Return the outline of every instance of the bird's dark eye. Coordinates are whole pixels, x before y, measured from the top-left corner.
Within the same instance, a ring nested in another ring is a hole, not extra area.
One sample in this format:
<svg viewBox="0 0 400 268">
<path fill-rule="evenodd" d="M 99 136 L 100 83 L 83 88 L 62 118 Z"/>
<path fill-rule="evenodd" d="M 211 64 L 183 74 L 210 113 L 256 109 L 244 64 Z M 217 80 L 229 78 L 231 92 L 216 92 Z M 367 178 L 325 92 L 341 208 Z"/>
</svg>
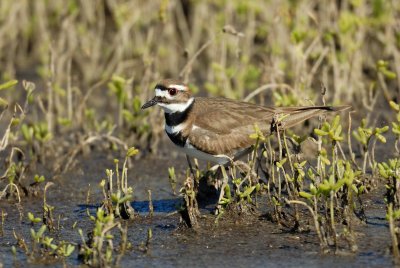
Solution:
<svg viewBox="0 0 400 268">
<path fill-rule="evenodd" d="M 176 95 L 177 91 L 176 88 L 169 88 L 168 91 L 169 95 L 173 96 Z"/>
</svg>

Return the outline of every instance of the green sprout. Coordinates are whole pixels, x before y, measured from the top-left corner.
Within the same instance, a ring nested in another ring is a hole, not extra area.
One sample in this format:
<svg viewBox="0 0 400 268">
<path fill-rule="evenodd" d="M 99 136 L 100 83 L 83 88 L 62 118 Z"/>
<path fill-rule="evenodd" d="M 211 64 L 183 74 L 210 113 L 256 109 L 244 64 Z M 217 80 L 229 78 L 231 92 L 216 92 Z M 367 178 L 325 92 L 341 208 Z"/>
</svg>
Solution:
<svg viewBox="0 0 400 268">
<path fill-rule="evenodd" d="M 34 213 L 28 212 L 28 217 L 29 221 L 33 224 L 32 225 L 35 223 L 38 223 L 42 221 L 42 219 L 38 217 L 36 217 L 32 214 Z"/>
<path fill-rule="evenodd" d="M 392 133 L 395 135 L 396 139 L 395 143 L 395 147 L 397 154 L 400 154 L 399 144 L 400 142 L 400 105 L 394 102 L 395 101 L 390 101 L 390 106 L 393 110 L 397 112 L 396 117 L 396 121 L 398 122 L 392 122 Z"/>
<path fill-rule="evenodd" d="M 127 240 L 127 227 L 122 227 L 121 222 L 117 221 L 113 213 L 110 214 L 100 207 L 97 211 L 95 216 L 90 215 L 90 219 L 93 221 L 94 225 L 92 232 L 87 241 L 84 239 L 83 232 L 80 228 L 78 231 L 82 240 L 78 257 L 83 263 L 93 267 L 103 267 L 118 266 L 120 259 L 127 249 L 131 248 L 130 244 Z M 115 230 L 119 231 L 121 235 L 121 240 L 120 249 L 116 257 L 114 253 L 117 251 L 114 245 L 115 234 Z"/>
<path fill-rule="evenodd" d="M 132 147 L 127 150 L 124 161 L 122 169 L 122 174 L 120 174 L 119 169 L 119 160 L 117 159 L 114 160 L 115 167 L 115 171 L 111 169 L 106 169 L 107 183 L 107 188 L 106 185 L 106 180 L 103 179 L 100 184 L 104 197 L 103 205 L 102 206 L 108 213 L 112 213 L 117 217 L 121 217 L 125 219 L 128 219 L 134 216 L 134 211 L 130 204 L 133 199 L 133 188 L 128 186 L 127 177 L 127 173 L 128 169 L 127 167 L 128 159 L 138 154 L 139 150 L 134 147 Z M 114 185 L 114 176 L 116 176 L 116 185 Z"/>
<path fill-rule="evenodd" d="M 176 186 L 177 180 L 174 167 L 170 167 L 168 168 L 169 180 L 170 184 L 173 191 L 173 194 L 176 195 Z"/>
<path fill-rule="evenodd" d="M 356 131 L 353 131 L 353 135 L 356 139 L 362 146 L 363 154 L 364 152 L 363 169 L 364 174 L 366 170 L 367 161 L 370 160 L 370 166 L 374 171 L 376 167 L 375 156 L 375 150 L 376 142 L 379 141 L 386 144 L 386 138 L 382 134 L 388 131 L 390 127 L 386 126 L 381 128 L 375 127 L 376 128 L 371 127 L 367 127 L 366 123 L 366 119 L 362 119 L 360 127 L 358 127 Z M 371 140 L 373 141 L 371 151 L 371 153 L 369 148 Z M 371 154 L 371 158 L 370 155 Z"/>
</svg>

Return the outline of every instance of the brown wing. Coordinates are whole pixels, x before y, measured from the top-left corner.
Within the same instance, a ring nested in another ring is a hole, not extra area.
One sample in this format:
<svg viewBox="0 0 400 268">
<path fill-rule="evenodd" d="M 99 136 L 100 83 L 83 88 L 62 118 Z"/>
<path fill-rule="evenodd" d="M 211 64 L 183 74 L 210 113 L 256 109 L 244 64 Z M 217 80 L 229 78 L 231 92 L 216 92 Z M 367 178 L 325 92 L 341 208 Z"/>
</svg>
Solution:
<svg viewBox="0 0 400 268">
<path fill-rule="evenodd" d="M 239 149 L 246 148 L 252 145 L 255 141 L 249 137 L 254 131 L 254 125 L 257 124 L 263 132 L 268 132 L 275 112 L 275 108 L 269 108 L 256 105 L 250 103 L 234 101 L 229 99 L 219 98 L 196 98 L 194 114 L 198 115 L 192 121 L 194 127 L 189 136 L 189 141 L 199 149 L 212 154 L 225 154 L 229 155 Z"/>
<path fill-rule="evenodd" d="M 327 111 L 334 111 L 347 109 L 349 107 L 330 107 L 326 106 L 312 107 L 289 107 L 285 108 L 271 107 L 265 107 L 245 102 L 241 102 L 223 98 L 196 98 L 194 109 L 195 116 L 192 120 L 193 128 L 189 136 L 189 141 L 199 149 L 210 154 L 224 154 L 229 155 L 233 154 L 236 150 L 246 148 L 252 145 L 255 141 L 249 137 L 254 131 L 255 123 L 265 135 L 269 135 L 271 130 L 271 126 L 273 119 L 276 114 L 289 114 L 283 121 L 282 128 L 288 128 L 300 123 L 305 120 L 323 113 Z"/>
</svg>

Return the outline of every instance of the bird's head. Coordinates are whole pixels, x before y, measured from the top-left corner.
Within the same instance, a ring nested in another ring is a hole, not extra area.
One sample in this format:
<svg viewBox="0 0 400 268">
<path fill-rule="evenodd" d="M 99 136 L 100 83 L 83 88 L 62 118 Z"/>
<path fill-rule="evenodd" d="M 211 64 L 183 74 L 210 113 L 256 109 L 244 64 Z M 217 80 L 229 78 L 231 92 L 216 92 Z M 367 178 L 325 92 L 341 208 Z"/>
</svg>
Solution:
<svg viewBox="0 0 400 268">
<path fill-rule="evenodd" d="M 166 113 L 183 112 L 193 103 L 194 99 L 187 85 L 179 81 L 174 80 L 170 79 L 167 79 L 162 81 L 155 86 L 155 97 L 145 103 L 142 107 L 142 109 L 145 109 L 155 105 L 158 105 L 163 108 Z"/>
</svg>

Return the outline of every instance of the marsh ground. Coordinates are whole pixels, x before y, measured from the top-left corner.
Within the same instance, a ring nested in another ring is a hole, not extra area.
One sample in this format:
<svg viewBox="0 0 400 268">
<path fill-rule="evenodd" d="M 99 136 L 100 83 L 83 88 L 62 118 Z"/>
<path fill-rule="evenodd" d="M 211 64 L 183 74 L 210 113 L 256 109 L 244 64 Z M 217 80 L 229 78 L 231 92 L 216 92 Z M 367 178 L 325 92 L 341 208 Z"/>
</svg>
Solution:
<svg viewBox="0 0 400 268">
<path fill-rule="evenodd" d="M 173 157 L 166 153 L 160 157 L 149 156 L 143 159 L 135 160 L 129 172 L 129 181 L 134 187 L 135 199 L 133 206 L 139 215 L 128 222 L 128 238 L 134 246 L 133 250 L 128 251 L 121 261 L 121 266 L 150 267 L 271 267 L 389 267 L 393 265 L 390 250 L 390 240 L 388 224 L 385 218 L 385 204 L 383 200 L 384 188 L 380 187 L 363 196 L 367 222 L 358 222 L 355 229 L 358 249 L 354 254 L 347 250 L 325 254 L 321 252 L 318 239 L 314 231 L 304 232 L 293 232 L 266 219 L 262 214 L 270 209 L 263 204 L 262 197 L 259 201 L 260 209 L 257 213 L 233 217 L 225 215 L 215 224 L 216 217 L 211 212 L 210 206 L 201 209 L 200 227 L 195 230 L 181 227 L 179 213 L 174 213 L 182 201 L 180 197 L 173 194 L 167 176 L 167 168 L 174 165 L 178 171 L 186 168 L 185 159 L 180 155 Z M 101 198 L 101 192 L 98 186 L 99 179 L 105 176 L 104 171 L 97 167 L 112 167 L 113 156 L 98 152 L 91 155 L 90 159 L 82 157 L 76 169 L 53 180 L 55 184 L 48 190 L 47 202 L 55 208 L 55 216 L 60 218 L 60 231 L 53 233 L 57 239 L 78 243 L 82 242 L 76 229 L 81 228 L 86 232 L 90 230 L 92 223 L 87 215 L 87 211 L 94 214 Z M 21 204 L 21 209 L 10 203 L 2 202 L 0 208 L 7 213 L 4 228 L 4 233 L 0 245 L 0 257 L 5 268 L 14 265 L 27 265 L 27 256 L 19 249 L 15 259 L 11 251 L 11 246 L 17 243 L 12 233 L 15 231 L 29 241 L 31 224 L 25 216 L 28 211 L 41 216 L 43 203 L 41 198 L 25 198 Z M 139 251 L 139 246 L 146 241 L 148 228 L 152 229 L 153 235 L 148 252 Z M 62 266 L 63 262 L 50 259 L 35 263 L 35 267 Z M 151 218 L 148 214 L 148 192 L 151 188 L 154 208 L 154 214 Z M 72 257 L 65 260 L 66 265 L 80 265 L 76 251 Z M 87 192 L 90 187 L 91 191 L 88 204 Z M 21 221 L 20 212 L 24 215 Z"/>
</svg>

